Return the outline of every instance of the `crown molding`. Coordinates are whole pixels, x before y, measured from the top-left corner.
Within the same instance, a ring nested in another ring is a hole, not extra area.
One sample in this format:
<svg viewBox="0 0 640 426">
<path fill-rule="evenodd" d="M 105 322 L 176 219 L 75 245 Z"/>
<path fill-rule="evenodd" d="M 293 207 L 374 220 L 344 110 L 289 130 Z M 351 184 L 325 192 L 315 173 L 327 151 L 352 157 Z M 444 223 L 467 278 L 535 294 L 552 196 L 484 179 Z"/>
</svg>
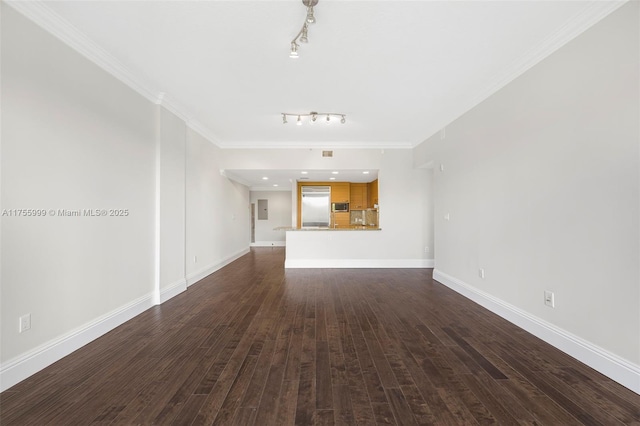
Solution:
<svg viewBox="0 0 640 426">
<path fill-rule="evenodd" d="M 215 145 L 219 146 L 218 140 L 208 128 L 196 120 L 188 113 L 188 109 L 181 105 L 164 92 L 159 91 L 147 82 L 139 78 L 124 65 L 73 25 L 49 8 L 44 1 L 4 0 L 6 4 L 66 44 L 154 104 L 160 105 L 180 118 L 191 128 L 195 130 Z"/>
<path fill-rule="evenodd" d="M 428 137 L 421 141 L 412 145 L 414 147 L 428 140 L 443 128 L 453 122 L 498 91 L 575 38 L 616 10 L 628 2 L 630 0 L 592 0 L 589 6 L 578 13 L 559 28 L 515 61 L 508 67 L 492 77 L 489 84 L 483 89 L 470 98 L 465 107 L 457 111 L 437 129 L 430 131 Z"/>
<path fill-rule="evenodd" d="M 199 121 L 193 119 L 186 122 L 187 127 L 188 127 L 206 139 L 215 146 L 219 148 L 223 148 L 219 138 L 207 127 L 200 123 Z"/>
<path fill-rule="evenodd" d="M 321 141 L 315 142 L 302 141 L 276 142 L 270 142 L 266 146 L 264 142 L 244 141 L 239 141 L 235 142 L 226 142 L 219 145 L 221 149 L 286 149 L 291 148 L 298 149 L 302 148 L 327 149 L 413 149 L 413 144 L 407 141 L 397 141 L 393 142 L 385 141 L 367 141 L 363 142 L 345 141 L 337 141 L 325 142 Z"/>
<path fill-rule="evenodd" d="M 616 0 L 614 1 L 592 1 L 590 5 L 572 18 L 557 30 L 528 51 L 501 73 L 494 76 L 492 83 L 476 96 L 472 102 L 474 106 L 494 93 L 518 77 L 569 42 L 627 2 L 629 0 Z"/>
<path fill-rule="evenodd" d="M 225 169 L 220 169 L 220 175 L 243 185 L 249 187 L 251 187 L 252 183 L 237 175 L 236 174 Z"/>
<path fill-rule="evenodd" d="M 134 76 L 123 64 L 90 39 L 74 26 L 54 12 L 42 1 L 5 0 L 5 3 L 41 27 L 124 83 L 150 101 L 155 103 L 158 98 L 158 91 L 154 90 Z"/>
</svg>

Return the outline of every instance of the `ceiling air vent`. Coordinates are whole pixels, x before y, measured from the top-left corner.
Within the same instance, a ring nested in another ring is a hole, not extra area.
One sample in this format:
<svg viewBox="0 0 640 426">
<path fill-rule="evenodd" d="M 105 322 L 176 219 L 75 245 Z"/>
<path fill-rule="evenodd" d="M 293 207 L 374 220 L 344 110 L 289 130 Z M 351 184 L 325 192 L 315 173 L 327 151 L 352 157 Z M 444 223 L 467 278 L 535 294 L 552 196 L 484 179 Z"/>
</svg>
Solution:
<svg viewBox="0 0 640 426">
<path fill-rule="evenodd" d="M 333 157 L 333 151 L 322 151 L 322 157 Z"/>
<path fill-rule="evenodd" d="M 306 177 L 300 177 L 299 180 L 307 180 L 310 178 Z"/>
</svg>

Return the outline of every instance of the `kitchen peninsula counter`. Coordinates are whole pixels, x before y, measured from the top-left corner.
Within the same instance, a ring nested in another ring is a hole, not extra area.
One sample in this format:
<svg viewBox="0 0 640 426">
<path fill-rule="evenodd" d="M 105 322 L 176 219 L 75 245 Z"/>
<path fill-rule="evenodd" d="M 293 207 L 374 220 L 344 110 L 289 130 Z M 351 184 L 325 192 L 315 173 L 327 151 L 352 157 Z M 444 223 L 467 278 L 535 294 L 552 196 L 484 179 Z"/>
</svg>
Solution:
<svg viewBox="0 0 640 426">
<path fill-rule="evenodd" d="M 327 227 L 309 227 L 305 228 L 287 227 L 277 227 L 273 230 L 296 231 L 302 231 L 306 232 L 309 231 L 313 232 L 320 231 L 381 231 L 380 227 L 376 226 L 350 225 L 349 226 Z"/>
<path fill-rule="evenodd" d="M 394 244 L 402 244 L 389 229 L 384 230 L 376 226 L 353 225 L 334 228 L 305 228 L 283 227 L 286 233 L 285 254 L 285 268 L 375 268 L 432 267 L 432 262 L 425 258 L 418 257 L 409 259 L 402 257 L 402 252 L 394 249 Z"/>
</svg>

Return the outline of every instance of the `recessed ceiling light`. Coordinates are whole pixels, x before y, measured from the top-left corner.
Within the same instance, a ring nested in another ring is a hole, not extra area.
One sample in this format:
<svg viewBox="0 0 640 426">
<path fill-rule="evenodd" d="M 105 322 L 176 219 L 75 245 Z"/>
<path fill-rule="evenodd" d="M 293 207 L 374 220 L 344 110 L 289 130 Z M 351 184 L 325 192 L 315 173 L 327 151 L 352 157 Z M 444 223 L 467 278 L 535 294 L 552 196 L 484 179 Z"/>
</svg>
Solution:
<svg viewBox="0 0 640 426">
<path fill-rule="evenodd" d="M 328 178 L 331 180 L 335 180 L 337 178 L 333 177 Z"/>
<path fill-rule="evenodd" d="M 301 171 L 301 174 L 305 175 L 309 173 L 306 171 Z"/>
<path fill-rule="evenodd" d="M 268 177 L 262 177 L 262 180 L 268 180 Z"/>
<path fill-rule="evenodd" d="M 369 174 L 369 171 L 363 171 L 363 174 Z"/>
<path fill-rule="evenodd" d="M 337 171 L 333 171 L 330 173 L 335 174 L 339 174 L 339 172 Z"/>
<path fill-rule="evenodd" d="M 274 187 L 278 187 L 278 184 L 273 184 Z"/>
</svg>

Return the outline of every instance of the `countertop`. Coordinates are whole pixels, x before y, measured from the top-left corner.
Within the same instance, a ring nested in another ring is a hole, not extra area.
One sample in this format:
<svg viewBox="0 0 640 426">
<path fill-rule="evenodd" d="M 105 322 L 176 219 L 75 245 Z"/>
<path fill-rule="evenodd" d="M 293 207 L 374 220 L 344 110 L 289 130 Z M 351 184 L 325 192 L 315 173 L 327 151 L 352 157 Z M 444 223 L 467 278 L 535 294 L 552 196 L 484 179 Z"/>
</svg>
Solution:
<svg viewBox="0 0 640 426">
<path fill-rule="evenodd" d="M 310 227 L 306 228 L 286 227 L 283 226 L 274 228 L 274 230 L 297 231 L 378 231 L 382 229 L 377 226 L 348 225 L 348 226 L 328 227 Z"/>
</svg>

